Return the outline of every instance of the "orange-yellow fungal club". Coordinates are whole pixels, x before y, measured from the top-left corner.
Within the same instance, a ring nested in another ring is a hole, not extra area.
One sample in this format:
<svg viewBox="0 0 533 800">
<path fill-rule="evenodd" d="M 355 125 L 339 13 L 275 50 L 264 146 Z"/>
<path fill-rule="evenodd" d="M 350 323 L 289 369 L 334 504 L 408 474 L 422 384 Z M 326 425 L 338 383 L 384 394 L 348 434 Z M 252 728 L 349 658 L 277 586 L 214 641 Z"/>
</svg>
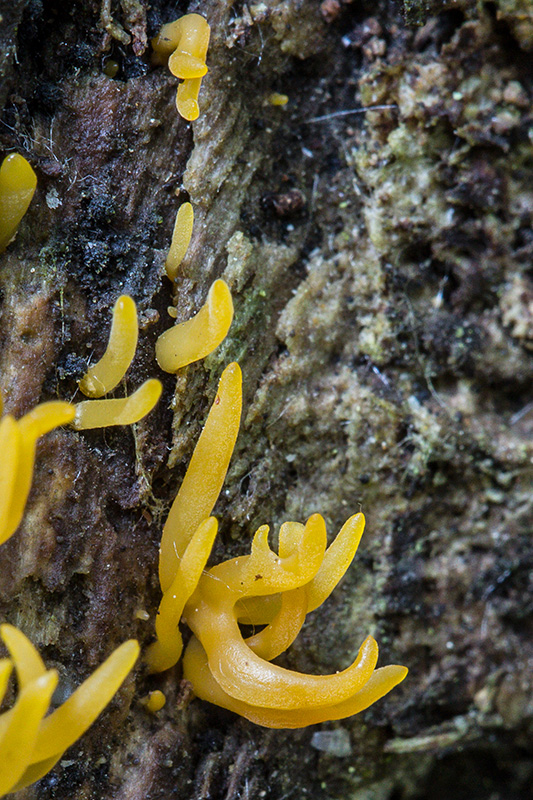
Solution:
<svg viewBox="0 0 533 800">
<path fill-rule="evenodd" d="M 8 680 L 11 662 L 15 665 L 19 687 L 18 697 L 14 707 L 0 716 L 0 796 L 8 791 L 16 791 L 39 779 L 54 766 L 64 753 L 90 726 L 112 698 L 132 668 L 139 654 L 139 645 L 134 639 L 124 643 L 58 708 L 45 717 L 57 681 L 56 670 L 47 671 L 36 649 L 21 632 L 9 625 L 1 625 L 0 633 L 12 659 L 0 662 L 0 690 Z"/>
<path fill-rule="evenodd" d="M 216 396 L 195 449 L 180 489 L 173 503 L 163 530 L 160 548 L 159 576 L 162 593 L 167 592 L 173 581 L 184 553 L 195 532 L 203 521 L 210 516 L 223 484 L 237 437 L 242 409 L 242 374 L 238 364 L 234 361 L 223 371 L 218 387 Z"/>
<path fill-rule="evenodd" d="M 126 398 L 95 400 L 82 401 L 75 406 L 75 415 L 72 425 L 78 430 L 83 430 L 122 425 L 129 425 L 139 421 L 153 409 L 159 400 L 162 390 L 162 383 L 156 379 L 148 379 L 131 396 Z"/>
<path fill-rule="evenodd" d="M 11 536 L 15 529 L 8 522 L 9 512 L 12 505 L 14 491 L 18 469 L 20 448 L 20 430 L 14 418 L 8 415 L 0 419 L 0 452 L 4 453 L 0 466 L 0 544 L 5 541 Z"/>
<path fill-rule="evenodd" d="M 292 729 L 332 720 L 342 719 L 364 710 L 385 695 L 405 678 L 408 671 L 404 666 L 391 665 L 375 670 L 365 684 L 349 698 L 339 703 L 317 706 L 310 704 L 303 707 L 289 710 L 263 707 L 238 700 L 224 691 L 214 678 L 210 670 L 205 652 L 198 640 L 194 637 L 186 648 L 183 662 L 184 678 L 190 682 L 196 695 L 203 699 L 239 714 L 256 724 L 266 727 Z"/>
<path fill-rule="evenodd" d="M 156 621 L 156 632 L 157 640 L 146 651 L 146 660 L 150 672 L 160 672 L 170 668 L 177 662 L 181 655 L 183 647 L 182 640 L 178 627 L 185 605 L 196 588 L 210 554 L 217 533 L 218 525 L 216 518 L 210 517 L 198 526 L 180 561 L 172 584 L 164 594 L 160 604 Z"/>
<path fill-rule="evenodd" d="M 168 59 L 168 65 L 172 74 L 184 81 L 178 86 L 177 99 L 177 109 L 181 116 L 190 121 L 195 120 L 199 115 L 198 96 L 201 85 L 201 80 L 208 70 L 205 63 L 210 35 L 210 28 L 205 18 L 198 14 L 188 14 L 173 22 L 163 26 L 158 36 L 152 40 L 153 49 L 160 56 Z"/>
<path fill-rule="evenodd" d="M 332 543 L 327 549 L 320 568 L 309 585 L 308 613 L 320 606 L 329 596 L 344 575 L 356 553 L 365 527 L 365 519 L 363 513 L 358 513 L 348 519 Z"/>
<path fill-rule="evenodd" d="M 126 295 L 121 295 L 114 305 L 112 324 L 108 344 L 104 355 L 94 366 L 90 367 L 86 374 L 79 383 L 79 388 L 88 398 L 99 398 L 111 391 L 117 386 L 127 372 L 135 354 L 138 338 L 138 325 L 136 305 L 132 298 Z"/>
<path fill-rule="evenodd" d="M 216 280 L 210 288 L 206 302 L 199 311 L 192 319 L 176 325 L 168 330 L 159 337 L 156 344 L 156 358 L 162 370 L 172 373 L 187 365 L 203 358 L 216 349 L 227 335 L 233 318 L 233 304 L 230 290 L 224 280 Z"/>
<path fill-rule="evenodd" d="M 38 438 L 56 427 L 72 421 L 75 413 L 75 406 L 59 401 L 52 401 L 38 406 L 16 422 L 10 415 L 4 416 L 0 422 L 0 446 L 5 455 L 0 468 L 0 544 L 6 541 L 15 531 L 20 524 L 31 485 L 35 458 L 35 451 Z"/>
<path fill-rule="evenodd" d="M 15 235 L 20 222 L 25 214 L 33 197 L 37 183 L 36 176 L 31 166 L 25 158 L 19 154 L 15 153 L 6 156 L 0 167 L 0 253 L 6 248 Z"/>
<path fill-rule="evenodd" d="M 174 281 L 177 277 L 178 269 L 185 255 L 189 245 L 192 234 L 194 219 L 194 211 L 190 202 L 185 202 L 179 208 L 176 217 L 170 249 L 165 263 L 166 273 L 170 280 Z"/>
</svg>

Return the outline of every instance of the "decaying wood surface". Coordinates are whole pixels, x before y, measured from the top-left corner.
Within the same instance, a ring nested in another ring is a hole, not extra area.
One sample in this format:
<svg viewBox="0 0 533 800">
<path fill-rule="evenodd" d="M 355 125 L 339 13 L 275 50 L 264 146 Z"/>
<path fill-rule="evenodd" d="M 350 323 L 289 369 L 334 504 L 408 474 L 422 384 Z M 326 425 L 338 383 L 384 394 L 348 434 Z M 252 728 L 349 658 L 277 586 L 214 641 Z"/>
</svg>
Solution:
<svg viewBox="0 0 533 800">
<path fill-rule="evenodd" d="M 533 247 L 533 13 L 527 0 L 367 1 L 268 0 L 254 4 L 215 0 L 200 3 L 11 1 L 0 5 L 1 151 L 25 154 L 38 174 L 38 192 L 14 242 L 0 258 L 1 328 L 0 381 L 7 408 L 18 416 L 45 398 L 79 399 L 75 381 L 105 346 L 112 304 L 120 293 L 131 293 L 141 312 L 140 346 L 127 380 L 128 393 L 148 377 L 159 376 L 166 387 L 158 409 L 134 428 L 82 433 L 61 429 L 42 440 L 25 522 L 0 552 L 0 612 L 36 642 L 49 666 L 58 667 L 65 696 L 126 636 L 150 642 L 158 602 L 157 561 L 161 525 L 187 464 L 224 364 L 237 358 L 244 370 L 246 411 L 230 474 L 216 510 L 222 525 L 213 560 L 244 553 L 257 526 L 324 513 L 331 536 L 352 512 L 363 509 L 368 527 L 354 566 L 325 607 L 316 613 L 281 663 L 301 671 L 328 672 L 344 667 L 369 631 L 380 642 L 380 663 L 406 663 L 411 674 L 391 695 L 358 717 L 301 731 L 267 731 L 192 698 L 179 671 L 148 679 L 140 665 L 105 713 L 51 774 L 19 797 L 112 800 L 364 799 L 527 798 L 533 775 L 533 578 L 532 511 Z M 229 338 L 215 354 L 175 377 L 161 374 L 154 359 L 154 340 L 173 322 L 166 312 L 174 297 L 162 269 L 178 204 L 189 197 L 196 208 L 194 236 L 177 285 L 178 319 L 186 319 L 200 306 L 214 277 L 224 277 L 232 288 L 237 313 Z M 203 12 L 213 27 L 199 120 L 191 126 L 178 118 L 174 103 L 176 82 L 164 68 L 152 66 L 148 42 L 162 24 L 189 10 Z M 140 701 L 154 687 L 167 693 L 165 710 L 150 717 Z M 268 101 L 272 92 L 289 95 L 286 107 Z M 107 77 L 109 59 L 119 64 L 115 78 Z"/>
</svg>

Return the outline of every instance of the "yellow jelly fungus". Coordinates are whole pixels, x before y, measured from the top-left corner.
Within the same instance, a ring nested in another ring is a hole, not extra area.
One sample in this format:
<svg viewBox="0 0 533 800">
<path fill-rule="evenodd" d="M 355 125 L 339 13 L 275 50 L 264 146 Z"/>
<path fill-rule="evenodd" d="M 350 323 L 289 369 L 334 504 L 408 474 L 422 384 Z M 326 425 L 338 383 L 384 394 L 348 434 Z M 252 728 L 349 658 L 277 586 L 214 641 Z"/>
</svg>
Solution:
<svg viewBox="0 0 533 800">
<path fill-rule="evenodd" d="M 350 519 L 327 552 L 324 520 L 318 515 L 313 515 L 304 526 L 294 523 L 284 523 L 278 557 L 268 546 L 268 527 L 262 526 L 253 539 L 251 555 L 230 560 L 208 570 L 201 576 L 197 589 L 185 607 L 184 618 L 195 635 L 187 647 L 184 658 L 184 677 L 189 680 L 198 696 L 241 714 L 257 724 L 277 728 L 295 728 L 352 715 L 366 708 L 387 693 L 405 677 L 407 669 L 397 664 L 375 670 L 378 654 L 377 642 L 370 636 L 365 639 L 354 662 L 348 669 L 328 676 L 303 675 L 268 663 L 269 659 L 276 657 L 293 641 L 304 621 L 307 608 L 330 593 L 332 586 L 319 575 L 329 552 L 327 565 L 337 579 L 344 573 L 361 537 L 362 514 Z M 269 595 L 281 591 L 281 608 L 268 627 L 255 636 L 244 641 L 238 625 L 237 602 Z"/>
<path fill-rule="evenodd" d="M 159 690 L 155 690 L 150 692 L 148 696 L 145 700 L 145 706 L 148 711 L 152 713 L 156 713 L 161 710 L 164 706 L 166 702 L 166 698 L 163 692 Z"/>
<path fill-rule="evenodd" d="M 242 375 L 239 365 L 235 362 L 228 365 L 221 376 L 216 396 L 193 454 L 183 482 L 171 508 L 163 530 L 160 548 L 159 575 L 162 592 L 166 593 L 175 578 L 180 562 L 190 541 L 202 522 L 209 517 L 222 488 L 239 429 L 242 406 Z"/>
<path fill-rule="evenodd" d="M 114 305 L 112 324 L 108 343 L 105 353 L 99 361 L 89 369 L 79 384 L 79 388 L 87 397 L 98 398 L 113 390 L 119 383 L 126 373 L 133 359 L 137 347 L 138 335 L 138 325 L 136 305 L 132 298 L 126 295 L 121 295 Z"/>
<path fill-rule="evenodd" d="M 124 643 L 59 707 L 46 716 L 57 681 L 57 671 L 47 671 L 38 652 L 27 638 L 18 629 L 4 623 L 0 628 L 0 634 L 11 658 L 0 661 L 0 700 L 5 691 L 13 664 L 16 668 L 18 683 L 18 697 L 13 707 L 0 715 L 0 796 L 23 788 L 39 779 L 53 767 L 68 748 L 89 728 L 117 691 L 132 668 L 139 654 L 139 645 L 134 639 Z"/>
<path fill-rule="evenodd" d="M 124 398 L 82 401 L 75 406 L 75 415 L 72 425 L 78 430 L 83 430 L 122 425 L 129 425 L 139 421 L 153 409 L 159 400 L 162 390 L 162 383 L 156 379 L 148 379 L 130 397 Z"/>
<path fill-rule="evenodd" d="M 326 540 L 324 520 L 318 515 L 313 515 L 307 524 L 297 549 L 285 559 L 278 557 L 268 546 L 266 535 L 260 528 L 254 539 L 251 556 L 231 560 L 212 568 L 200 580 L 193 607 L 186 607 L 185 618 L 206 652 L 211 673 L 222 689 L 236 699 L 261 707 L 291 709 L 313 705 L 328 705 L 345 700 L 361 688 L 369 679 L 376 665 L 378 653 L 377 644 L 371 636 L 367 637 L 351 667 L 333 675 L 321 676 L 303 675 L 269 663 L 251 650 L 244 641 L 240 632 L 234 607 L 237 600 L 247 596 L 261 595 L 305 586 L 317 572 L 324 555 Z"/>
<path fill-rule="evenodd" d="M 4 250 L 14 237 L 20 222 L 25 214 L 33 197 L 37 183 L 36 176 L 31 166 L 25 158 L 19 154 L 15 153 L 6 156 L 0 167 L 0 253 Z"/>
<path fill-rule="evenodd" d="M 177 662 L 181 655 L 183 647 L 182 639 L 178 626 L 186 603 L 194 591 L 206 564 L 216 536 L 218 524 L 215 518 L 209 517 L 198 528 L 187 547 L 180 561 L 173 581 L 169 588 L 163 595 L 156 620 L 156 632 L 157 640 L 147 650 L 146 659 L 150 672 L 159 672 L 170 668 Z"/>
<path fill-rule="evenodd" d="M 253 538 L 250 555 L 231 559 L 206 570 L 205 566 L 216 534 L 216 519 L 209 517 L 226 474 L 241 415 L 241 377 L 236 364 L 227 368 L 221 379 L 219 391 L 166 524 L 160 549 L 160 581 L 163 594 L 156 623 L 157 640 L 148 650 L 146 659 L 151 672 L 161 671 L 175 664 L 183 649 L 178 623 L 183 620 L 194 634 L 184 653 L 184 675 L 198 696 L 242 715 L 257 724 L 274 728 L 297 728 L 328 720 L 345 718 L 368 707 L 404 679 L 408 669 L 395 664 L 376 670 L 379 646 L 371 635 L 364 640 L 352 665 L 342 671 L 322 676 L 303 674 L 269 663 L 288 648 L 298 634 L 308 613 L 322 604 L 345 573 L 356 552 L 365 526 L 362 513 L 349 518 L 328 548 L 324 518 L 315 513 L 306 523 L 286 522 L 280 527 L 278 554 L 271 549 L 268 542 L 269 526 L 261 526 Z M 240 626 L 241 621 L 267 624 L 259 633 L 244 639 Z"/>
<path fill-rule="evenodd" d="M 185 255 L 191 239 L 194 219 L 194 212 L 191 203 L 185 202 L 179 207 L 176 217 L 171 244 L 165 264 L 167 275 L 173 282 L 177 278 L 178 269 Z"/>
<path fill-rule="evenodd" d="M 59 426 L 73 421 L 75 413 L 75 407 L 59 400 L 41 404 L 17 421 L 7 414 L 0 421 L 0 451 L 5 454 L 0 465 L 0 544 L 6 541 L 15 531 L 20 524 L 31 485 L 35 458 L 35 451 L 38 438 Z"/>
<path fill-rule="evenodd" d="M 168 330 L 159 337 L 156 344 L 156 357 L 160 366 L 164 371 L 173 373 L 187 365 L 203 358 L 215 350 L 227 335 L 233 318 L 233 304 L 230 290 L 224 280 L 216 280 L 210 288 L 206 302 L 199 311 L 192 319 L 176 325 Z"/>
<path fill-rule="evenodd" d="M 171 73 L 182 80 L 178 88 L 177 97 L 177 110 L 185 120 L 193 121 L 199 116 L 198 95 L 200 90 L 202 77 L 207 73 L 207 67 L 205 63 L 210 35 L 210 28 L 205 18 L 198 14 L 188 14 L 173 22 L 163 26 L 158 36 L 152 40 L 152 46 L 157 55 L 168 59 L 168 65 Z"/>
</svg>

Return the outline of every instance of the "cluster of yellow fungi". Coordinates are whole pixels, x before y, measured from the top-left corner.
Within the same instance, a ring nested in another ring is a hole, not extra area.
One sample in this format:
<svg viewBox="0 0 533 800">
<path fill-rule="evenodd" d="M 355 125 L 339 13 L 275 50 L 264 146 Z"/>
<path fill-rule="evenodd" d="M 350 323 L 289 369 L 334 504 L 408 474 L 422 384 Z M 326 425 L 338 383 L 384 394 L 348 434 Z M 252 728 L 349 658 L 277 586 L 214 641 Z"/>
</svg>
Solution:
<svg viewBox="0 0 533 800">
<path fill-rule="evenodd" d="M 0 796 L 21 789 L 38 780 L 54 767 L 63 754 L 92 724 L 114 695 L 132 668 L 139 654 L 139 645 L 134 639 L 124 643 L 58 708 L 47 714 L 58 680 L 57 670 L 46 670 L 37 650 L 22 632 L 11 625 L 3 624 L 0 628 L 0 635 L 11 657 L 0 660 L 0 704 L 4 699 L 13 665 L 17 674 L 18 696 L 12 707 L 0 715 Z M 5 457 L 0 466 L 0 544 L 4 543 L 15 531 L 20 523 L 31 486 L 37 439 L 59 426 L 74 422 L 76 407 L 58 400 L 39 405 L 17 421 L 8 413 L 0 419 L 0 447 Z"/>
<path fill-rule="evenodd" d="M 345 573 L 356 552 L 365 525 L 362 513 L 349 518 L 328 548 L 325 520 L 316 513 L 306 523 L 286 522 L 280 528 L 277 554 L 268 543 L 269 526 L 260 526 L 253 538 L 250 554 L 205 568 L 217 533 L 218 521 L 211 515 L 225 479 L 239 429 L 242 409 L 242 374 L 237 362 L 223 370 L 215 399 L 166 522 L 161 539 L 159 571 L 162 597 L 156 620 L 156 640 L 144 654 L 150 672 L 157 673 L 176 665 L 184 649 L 179 624 L 184 620 L 193 633 L 183 656 L 183 672 L 198 697 L 233 711 L 264 727 L 297 728 L 358 713 L 387 693 L 407 675 L 406 667 L 391 665 L 377 669 L 378 644 L 368 635 L 351 667 L 327 676 L 304 675 L 270 663 L 293 643 L 308 615 L 325 601 Z M 10 658 L 0 659 L 0 703 L 5 694 L 14 665 L 19 692 L 12 707 L 0 715 L 0 797 L 29 785 L 47 773 L 73 742 L 86 731 L 114 695 L 134 665 L 140 648 L 134 639 L 123 643 L 60 707 L 47 714 L 58 679 L 56 670 L 47 670 L 37 650 L 18 628 L 3 624 L 0 633 Z M 37 439 L 60 425 L 70 424 L 78 430 L 132 424 L 151 411 L 161 396 L 162 382 L 150 378 L 128 398 L 104 398 L 121 383 L 135 355 L 138 339 L 137 309 L 132 298 L 123 294 L 115 303 L 108 345 L 101 359 L 89 368 L 78 387 L 89 400 L 74 405 L 58 401 L 43 403 L 16 421 L 9 413 L 0 419 L 0 447 L 5 457 L 0 466 L 0 545 L 19 527 L 31 485 Z M 156 358 L 163 371 L 173 373 L 211 353 L 226 337 L 234 315 L 231 293 L 224 280 L 215 280 L 199 313 L 162 334 L 156 343 Z M 211 30 L 204 17 L 191 13 L 163 27 L 152 43 L 157 56 L 167 58 L 171 73 L 181 79 L 177 94 L 177 109 L 185 119 L 194 120 L 199 114 L 198 97 Z M 10 154 L 0 166 L 0 252 L 10 243 L 37 187 L 35 173 L 22 155 Z M 192 235 L 194 215 L 191 203 L 183 203 L 178 212 L 166 265 L 168 278 L 174 283 Z M 166 703 L 163 693 L 157 689 L 142 701 L 148 711 L 157 712 Z M 264 626 L 259 632 L 245 639 L 240 625 Z"/>
<path fill-rule="evenodd" d="M 10 625 L 0 625 L 0 635 L 11 657 L 0 660 L 0 702 L 4 699 L 13 665 L 16 671 L 19 695 L 11 708 L 0 715 L 0 796 L 23 788 L 43 777 L 58 761 L 66 750 L 89 728 L 117 691 L 132 668 L 139 654 L 139 644 L 133 640 L 123 643 L 70 696 L 64 703 L 46 716 L 58 681 L 58 674 L 55 669 L 47 670 L 37 650 L 21 631 Z"/>
<path fill-rule="evenodd" d="M 362 513 L 351 517 L 328 548 L 325 520 L 316 513 L 306 523 L 284 522 L 279 531 L 279 553 L 275 553 L 268 544 L 269 526 L 260 526 L 252 540 L 251 553 L 205 569 L 217 531 L 217 520 L 210 516 L 221 489 L 237 437 L 242 407 L 242 380 L 239 366 L 233 362 L 223 372 L 216 396 L 182 484 L 169 513 L 161 540 L 159 574 L 163 594 L 156 621 L 156 641 L 147 649 L 146 660 L 151 672 L 160 672 L 176 664 L 184 648 L 178 625 L 183 618 L 194 634 L 184 653 L 183 672 L 198 697 L 233 711 L 262 726 L 274 728 L 297 728 L 320 722 L 350 716 L 368 707 L 404 679 L 408 669 L 394 664 L 377 669 L 378 645 L 370 635 L 365 639 L 353 664 L 342 672 L 325 676 L 304 675 L 269 663 L 287 649 L 299 633 L 307 615 L 324 602 L 345 573 L 356 552 L 365 525 Z M 244 640 L 239 623 L 266 626 L 258 633 Z"/>
</svg>

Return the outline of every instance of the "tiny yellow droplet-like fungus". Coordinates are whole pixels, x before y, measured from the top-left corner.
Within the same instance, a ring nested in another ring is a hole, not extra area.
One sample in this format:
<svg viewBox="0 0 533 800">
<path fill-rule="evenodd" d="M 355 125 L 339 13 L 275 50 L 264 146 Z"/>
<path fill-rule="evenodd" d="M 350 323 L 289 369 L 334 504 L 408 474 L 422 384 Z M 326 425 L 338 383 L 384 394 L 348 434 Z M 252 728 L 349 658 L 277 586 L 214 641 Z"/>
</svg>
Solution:
<svg viewBox="0 0 533 800">
<path fill-rule="evenodd" d="M 15 153 L 6 156 L 0 167 L 0 253 L 4 250 L 14 237 L 20 222 L 28 209 L 36 188 L 37 180 L 34 170 L 25 158 L 19 154 Z"/>
<path fill-rule="evenodd" d="M 151 713 L 156 713 L 161 710 L 164 706 L 166 702 L 166 696 L 161 690 L 155 690 L 150 692 L 144 702 L 146 709 Z"/>
<path fill-rule="evenodd" d="M 228 333 L 233 317 L 233 304 L 230 290 L 224 280 L 216 280 L 210 288 L 206 302 L 200 310 L 192 319 L 174 326 L 161 335 L 158 339 L 156 345 L 156 357 L 160 366 L 164 371 L 173 373 L 185 366 L 206 356 L 218 347 Z"/>
<path fill-rule="evenodd" d="M 185 255 L 191 239 L 194 219 L 194 212 L 191 203 L 185 202 L 179 207 L 176 217 L 171 244 L 165 264 L 167 275 L 173 282 L 177 276 L 178 269 Z"/>
<path fill-rule="evenodd" d="M 287 95 L 276 92 L 273 92 L 269 95 L 268 100 L 269 104 L 273 106 L 282 107 L 288 103 L 289 99 Z"/>
<path fill-rule="evenodd" d="M 132 298 L 126 295 L 121 295 L 114 305 L 112 324 L 108 344 L 104 355 L 94 366 L 90 367 L 86 374 L 79 383 L 80 390 L 87 396 L 93 398 L 101 397 L 114 389 L 125 375 L 134 357 L 138 340 L 138 325 L 136 305 Z"/>
<path fill-rule="evenodd" d="M 198 14 L 191 13 L 163 26 L 159 34 L 152 41 L 152 46 L 156 54 L 163 58 L 168 58 L 168 65 L 171 73 L 183 81 L 178 88 L 176 104 L 178 111 L 183 118 L 190 121 L 196 120 L 199 115 L 198 97 L 202 78 L 207 72 L 207 67 L 205 63 L 210 36 L 210 28 L 205 18 Z"/>
<path fill-rule="evenodd" d="M 105 63 L 102 70 L 105 75 L 110 78 L 115 78 L 119 71 L 120 67 L 119 63 L 116 60 L 108 58 Z"/>
<path fill-rule="evenodd" d="M 129 425 L 139 421 L 154 408 L 160 397 L 162 390 L 162 383 L 156 379 L 148 379 L 130 397 L 124 398 L 96 400 L 83 401 L 77 404 L 75 415 L 72 425 L 78 430 L 83 430 L 122 425 Z"/>
</svg>

